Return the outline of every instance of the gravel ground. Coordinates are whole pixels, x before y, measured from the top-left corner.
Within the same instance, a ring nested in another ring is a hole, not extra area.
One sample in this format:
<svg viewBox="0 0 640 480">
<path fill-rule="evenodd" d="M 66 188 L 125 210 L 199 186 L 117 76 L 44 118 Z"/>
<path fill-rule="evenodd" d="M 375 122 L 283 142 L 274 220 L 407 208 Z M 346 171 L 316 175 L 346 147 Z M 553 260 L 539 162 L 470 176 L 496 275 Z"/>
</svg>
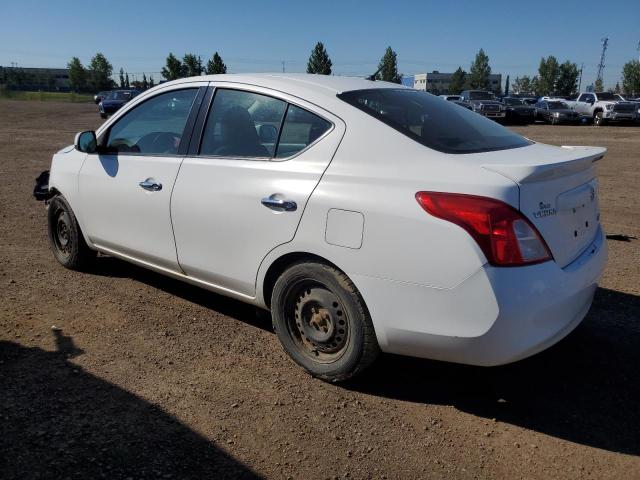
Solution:
<svg viewBox="0 0 640 480">
<path fill-rule="evenodd" d="M 268 321 L 250 307 L 107 257 L 100 258 L 97 269 L 90 274 L 67 271 L 56 263 L 47 245 L 44 207 L 30 197 L 35 176 L 49 165 L 52 152 L 71 142 L 75 131 L 96 127 L 100 122 L 94 105 L 0 101 L 0 215 L 0 470 L 2 478 L 384 478 L 613 478 L 640 478 L 640 240 L 640 131 L 639 127 L 537 126 L 515 128 L 532 139 L 554 144 L 603 145 L 610 150 L 599 166 L 603 223 L 609 236 L 609 265 L 590 314 L 580 327 L 560 344 L 530 359 L 499 368 L 479 368 L 384 355 L 363 377 L 345 385 L 332 385 L 310 378 L 285 357 Z"/>
</svg>

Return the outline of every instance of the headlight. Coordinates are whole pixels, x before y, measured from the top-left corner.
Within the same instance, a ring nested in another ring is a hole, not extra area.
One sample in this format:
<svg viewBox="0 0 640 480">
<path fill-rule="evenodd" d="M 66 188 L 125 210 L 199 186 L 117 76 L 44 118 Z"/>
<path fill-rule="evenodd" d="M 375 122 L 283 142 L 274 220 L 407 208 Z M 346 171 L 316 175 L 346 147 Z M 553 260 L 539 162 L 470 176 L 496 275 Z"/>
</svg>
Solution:
<svg viewBox="0 0 640 480">
<path fill-rule="evenodd" d="M 555 117 L 560 117 L 560 112 L 554 112 L 553 115 Z"/>
<path fill-rule="evenodd" d="M 609 104 L 604 107 L 608 110 L 611 110 L 612 109 L 614 105 L 613 104 Z"/>
</svg>

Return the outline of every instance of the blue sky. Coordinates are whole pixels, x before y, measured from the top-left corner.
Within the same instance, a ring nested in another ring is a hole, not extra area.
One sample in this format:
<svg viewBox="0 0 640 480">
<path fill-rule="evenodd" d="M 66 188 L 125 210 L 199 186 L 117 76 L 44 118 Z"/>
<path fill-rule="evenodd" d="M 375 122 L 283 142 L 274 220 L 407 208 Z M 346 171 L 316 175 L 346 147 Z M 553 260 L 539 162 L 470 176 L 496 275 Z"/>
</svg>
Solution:
<svg viewBox="0 0 640 480">
<path fill-rule="evenodd" d="M 601 37 L 609 37 L 605 74 L 605 86 L 614 86 L 625 62 L 639 55 L 637 48 L 640 37 L 640 0 L 565 0 L 526 2 L 489 0 L 485 1 L 425 0 L 380 2 L 280 0 L 200 1 L 155 0 L 92 2 L 68 1 L 1 0 L 0 65 L 41 66 L 64 66 L 72 56 L 77 56 L 86 64 L 97 51 L 103 52 L 118 71 L 121 66 L 132 75 L 153 74 L 157 81 L 168 51 L 180 56 L 187 52 L 199 54 L 206 61 L 217 49 L 232 72 L 281 71 L 283 60 L 287 71 L 303 72 L 312 47 L 318 40 L 324 43 L 334 63 L 334 74 L 361 75 L 372 73 L 388 44 L 397 51 L 400 73 L 411 74 L 435 70 L 452 71 L 459 66 L 467 69 L 480 46 L 488 53 L 494 73 L 515 76 L 536 73 L 540 57 L 553 54 L 561 61 L 568 59 L 584 66 L 584 85 L 594 80 L 600 53 Z"/>
</svg>

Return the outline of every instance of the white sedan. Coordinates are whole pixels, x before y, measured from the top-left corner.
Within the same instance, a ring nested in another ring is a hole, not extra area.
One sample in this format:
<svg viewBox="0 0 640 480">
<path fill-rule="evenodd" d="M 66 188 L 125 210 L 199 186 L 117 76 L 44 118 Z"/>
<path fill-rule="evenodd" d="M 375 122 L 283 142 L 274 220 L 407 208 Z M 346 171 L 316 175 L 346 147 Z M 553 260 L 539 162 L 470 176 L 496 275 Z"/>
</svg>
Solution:
<svg viewBox="0 0 640 480">
<path fill-rule="evenodd" d="M 50 174 L 41 174 L 34 194 L 47 202 L 50 244 L 56 259 L 69 269 L 91 268 L 98 251 L 270 310 L 278 337 L 289 356 L 313 375 L 332 382 L 350 378 L 372 363 L 380 351 L 485 366 L 509 363 L 537 353 L 562 339 L 585 318 L 606 262 L 606 242 L 600 223 L 595 163 L 606 151 L 596 147 L 557 147 L 532 142 L 479 115 L 427 93 L 384 82 L 334 76 L 265 74 L 207 76 L 167 82 L 138 96 L 95 131 L 79 132 L 74 144 L 54 154 Z"/>
</svg>

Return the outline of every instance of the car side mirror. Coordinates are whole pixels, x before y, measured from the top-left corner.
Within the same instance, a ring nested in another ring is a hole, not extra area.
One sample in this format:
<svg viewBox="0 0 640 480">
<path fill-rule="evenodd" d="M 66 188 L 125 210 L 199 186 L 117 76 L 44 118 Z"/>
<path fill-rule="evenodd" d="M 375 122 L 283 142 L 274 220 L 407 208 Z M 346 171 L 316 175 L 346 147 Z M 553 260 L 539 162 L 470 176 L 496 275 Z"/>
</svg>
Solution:
<svg viewBox="0 0 640 480">
<path fill-rule="evenodd" d="M 275 126 L 266 124 L 267 125 L 260 125 L 258 129 L 259 138 L 262 143 L 274 143 L 277 138 L 277 130 Z"/>
<path fill-rule="evenodd" d="M 78 151 L 86 153 L 95 153 L 97 150 L 97 141 L 96 136 L 94 131 L 90 130 L 77 133 L 74 140 L 74 146 Z"/>
</svg>

